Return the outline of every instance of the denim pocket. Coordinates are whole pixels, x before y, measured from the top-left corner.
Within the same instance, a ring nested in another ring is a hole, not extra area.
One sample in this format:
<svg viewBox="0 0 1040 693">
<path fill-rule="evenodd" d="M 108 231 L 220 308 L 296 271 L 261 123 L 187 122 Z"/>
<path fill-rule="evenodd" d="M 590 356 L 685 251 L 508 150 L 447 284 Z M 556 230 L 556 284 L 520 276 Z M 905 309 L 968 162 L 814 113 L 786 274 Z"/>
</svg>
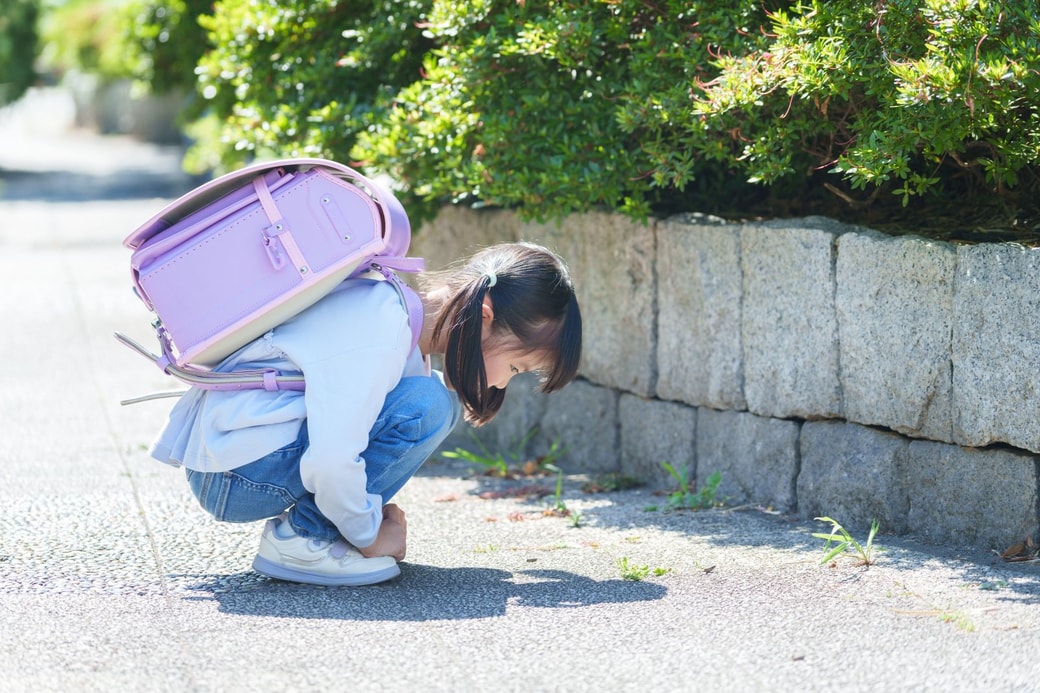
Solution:
<svg viewBox="0 0 1040 693">
<path fill-rule="evenodd" d="M 296 500 L 288 490 L 281 486 L 269 483 L 256 482 L 230 471 L 224 473 L 222 486 L 226 489 L 222 495 L 222 501 L 215 511 L 211 511 L 216 519 L 229 522 L 247 522 L 260 520 L 275 516 L 291 507 Z"/>
</svg>

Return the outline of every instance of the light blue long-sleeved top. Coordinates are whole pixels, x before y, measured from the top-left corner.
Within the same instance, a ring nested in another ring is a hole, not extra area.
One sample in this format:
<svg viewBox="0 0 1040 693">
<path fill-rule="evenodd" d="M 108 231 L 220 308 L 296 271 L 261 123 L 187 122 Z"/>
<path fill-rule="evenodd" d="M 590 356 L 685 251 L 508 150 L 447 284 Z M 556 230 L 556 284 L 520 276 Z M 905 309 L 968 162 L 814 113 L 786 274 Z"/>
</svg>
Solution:
<svg viewBox="0 0 1040 693">
<path fill-rule="evenodd" d="M 407 312 L 396 289 L 387 281 L 351 279 L 314 305 L 233 354 L 217 367 L 218 371 L 271 367 L 285 373 L 304 373 L 306 392 L 250 390 L 228 392 L 206 391 L 193 388 L 179 399 L 149 453 L 162 462 L 206 472 L 225 471 L 250 463 L 294 441 L 306 418 L 310 444 L 300 461 L 303 486 L 315 494 L 316 505 L 348 541 L 358 546 L 368 546 L 375 540 L 381 520 L 381 497 L 366 492 L 365 464 L 361 454 L 367 447 L 369 434 L 387 396 L 402 377 L 430 374 L 419 349 L 412 350 Z"/>
</svg>

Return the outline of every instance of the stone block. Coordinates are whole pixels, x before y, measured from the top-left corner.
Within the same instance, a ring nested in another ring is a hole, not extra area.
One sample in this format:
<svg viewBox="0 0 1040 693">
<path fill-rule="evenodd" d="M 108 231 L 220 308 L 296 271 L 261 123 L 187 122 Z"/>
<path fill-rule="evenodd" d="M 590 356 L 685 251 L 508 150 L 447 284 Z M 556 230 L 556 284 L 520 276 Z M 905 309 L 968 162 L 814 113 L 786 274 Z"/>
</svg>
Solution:
<svg viewBox="0 0 1040 693">
<path fill-rule="evenodd" d="M 915 441 L 910 444 L 907 480 L 910 496 L 908 521 L 913 533 L 942 544 L 982 546 L 1002 551 L 1027 536 L 1038 537 L 1037 498 L 1037 456 L 1005 449 L 980 450 L 927 441 Z"/>
<path fill-rule="evenodd" d="M 562 390 L 548 397 L 546 410 L 540 423 L 540 440 L 547 441 L 559 440 L 568 450 L 560 461 L 561 468 L 569 472 L 615 472 L 620 470 L 620 458 L 618 408 L 618 393 L 612 389 L 598 386 L 583 380 L 578 380 Z"/>
<path fill-rule="evenodd" d="M 427 270 L 442 269 L 457 261 L 468 257 L 478 250 L 491 245 L 518 240 L 520 224 L 514 212 L 502 210 L 475 210 L 461 206 L 443 206 L 435 219 L 424 223 L 413 234 L 409 255 L 425 258 Z"/>
<path fill-rule="evenodd" d="M 954 441 L 969 446 L 980 447 L 996 442 L 1003 442 L 1035 452 L 1040 452 L 1040 322 L 1040 249 L 1008 244 L 984 244 L 958 247 L 958 269 L 954 295 L 953 362 L 953 399 Z"/>
<path fill-rule="evenodd" d="M 739 226 L 703 216 L 685 215 L 662 222 L 658 228 L 657 266 L 658 286 L 658 330 L 657 359 L 659 375 L 655 392 L 659 398 L 719 409 L 745 409 L 741 339 L 741 315 L 742 291 Z"/>
<path fill-rule="evenodd" d="M 696 409 L 682 404 L 642 398 L 634 395 L 622 394 L 619 401 L 619 414 L 621 445 L 621 472 L 636 477 L 657 488 L 668 488 L 676 485 L 670 474 L 662 466 L 662 462 L 667 462 L 678 470 L 684 470 L 688 479 L 692 479 L 695 471 Z"/>
<path fill-rule="evenodd" d="M 952 442 L 952 399 L 951 336 L 953 320 L 953 288 L 956 269 L 956 250 L 950 244 L 909 237 L 889 237 L 872 231 L 843 234 L 838 240 L 836 309 L 840 339 L 841 377 L 846 419 L 859 423 L 884 426 L 913 437 Z"/>
<path fill-rule="evenodd" d="M 829 516 L 850 530 L 867 528 L 875 518 L 879 521 L 882 531 L 904 533 L 907 528 L 908 495 L 906 485 L 906 465 L 910 441 L 898 435 L 850 423 L 834 422 L 806 422 L 802 427 L 800 442 L 801 465 L 797 485 L 799 515 L 809 520 L 818 516 Z"/>
<path fill-rule="evenodd" d="M 652 222 L 645 225 L 616 214 L 590 213 L 569 217 L 558 224 L 526 224 L 520 229 L 522 238 L 543 243 L 559 252 L 568 265 L 575 283 L 583 319 L 583 353 L 581 374 L 592 382 L 645 396 L 651 396 L 656 379 L 656 335 L 655 228 Z"/>
<path fill-rule="evenodd" d="M 836 237 L 848 228 L 825 219 L 810 219 L 745 225 L 740 233 L 744 297 L 742 316 L 742 342 L 744 350 L 744 392 L 749 411 L 767 417 L 818 419 L 842 416 L 836 315 L 834 307 L 835 286 L 834 273 Z"/>
<path fill-rule="evenodd" d="M 698 488 L 703 486 L 711 474 L 717 471 L 723 473 L 718 493 L 730 505 L 752 503 L 771 505 L 782 511 L 791 511 L 797 506 L 796 483 L 798 474 L 799 452 L 798 446 L 800 426 L 792 421 L 760 417 L 746 412 L 723 411 L 701 408 L 698 412 L 697 435 L 697 477 Z"/>
</svg>

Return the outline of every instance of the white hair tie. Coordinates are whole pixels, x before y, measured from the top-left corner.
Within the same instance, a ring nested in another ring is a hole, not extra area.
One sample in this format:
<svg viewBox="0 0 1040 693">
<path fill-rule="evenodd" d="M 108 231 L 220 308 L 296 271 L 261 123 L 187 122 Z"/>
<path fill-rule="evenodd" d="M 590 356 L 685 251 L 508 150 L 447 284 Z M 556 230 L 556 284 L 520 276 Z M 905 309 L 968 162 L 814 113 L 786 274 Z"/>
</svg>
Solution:
<svg viewBox="0 0 1040 693">
<path fill-rule="evenodd" d="M 497 283 L 497 276 L 494 272 L 488 271 L 484 275 L 488 280 L 488 288 L 494 287 Z"/>
</svg>

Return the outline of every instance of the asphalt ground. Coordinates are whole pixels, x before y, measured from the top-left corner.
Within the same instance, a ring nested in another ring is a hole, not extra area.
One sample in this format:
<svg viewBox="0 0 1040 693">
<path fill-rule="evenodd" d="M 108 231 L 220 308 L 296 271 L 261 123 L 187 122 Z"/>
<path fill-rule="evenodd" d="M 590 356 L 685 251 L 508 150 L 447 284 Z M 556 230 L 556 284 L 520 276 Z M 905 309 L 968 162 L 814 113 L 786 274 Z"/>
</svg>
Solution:
<svg viewBox="0 0 1040 693">
<path fill-rule="evenodd" d="M 879 535 L 875 564 L 861 567 L 850 553 L 822 565 L 824 542 L 811 536 L 827 527 L 751 507 L 669 512 L 666 497 L 645 489 L 588 494 L 582 474 L 568 474 L 558 500 L 552 476 L 493 481 L 456 462 L 432 460 L 398 497 L 410 520 L 409 554 L 399 579 L 364 588 L 319 588 L 267 579 L 250 570 L 262 524 L 217 524 L 196 505 L 180 472 L 150 460 L 145 453 L 172 400 L 120 406 L 120 399 L 174 385 L 153 366 L 118 344 L 111 335 L 117 329 L 147 343 L 149 315 L 129 290 L 128 252 L 119 243 L 135 226 L 194 183 L 178 172 L 179 151 L 69 129 L 69 104 L 58 92 L 34 92 L 24 104 L 0 112 L 0 358 L 4 374 L 0 394 L 0 501 L 4 514 L 0 543 L 0 691 L 1040 691 L 1040 563 L 1009 563 L 995 553 Z M 571 516 L 547 513 L 559 500 Z"/>
</svg>

